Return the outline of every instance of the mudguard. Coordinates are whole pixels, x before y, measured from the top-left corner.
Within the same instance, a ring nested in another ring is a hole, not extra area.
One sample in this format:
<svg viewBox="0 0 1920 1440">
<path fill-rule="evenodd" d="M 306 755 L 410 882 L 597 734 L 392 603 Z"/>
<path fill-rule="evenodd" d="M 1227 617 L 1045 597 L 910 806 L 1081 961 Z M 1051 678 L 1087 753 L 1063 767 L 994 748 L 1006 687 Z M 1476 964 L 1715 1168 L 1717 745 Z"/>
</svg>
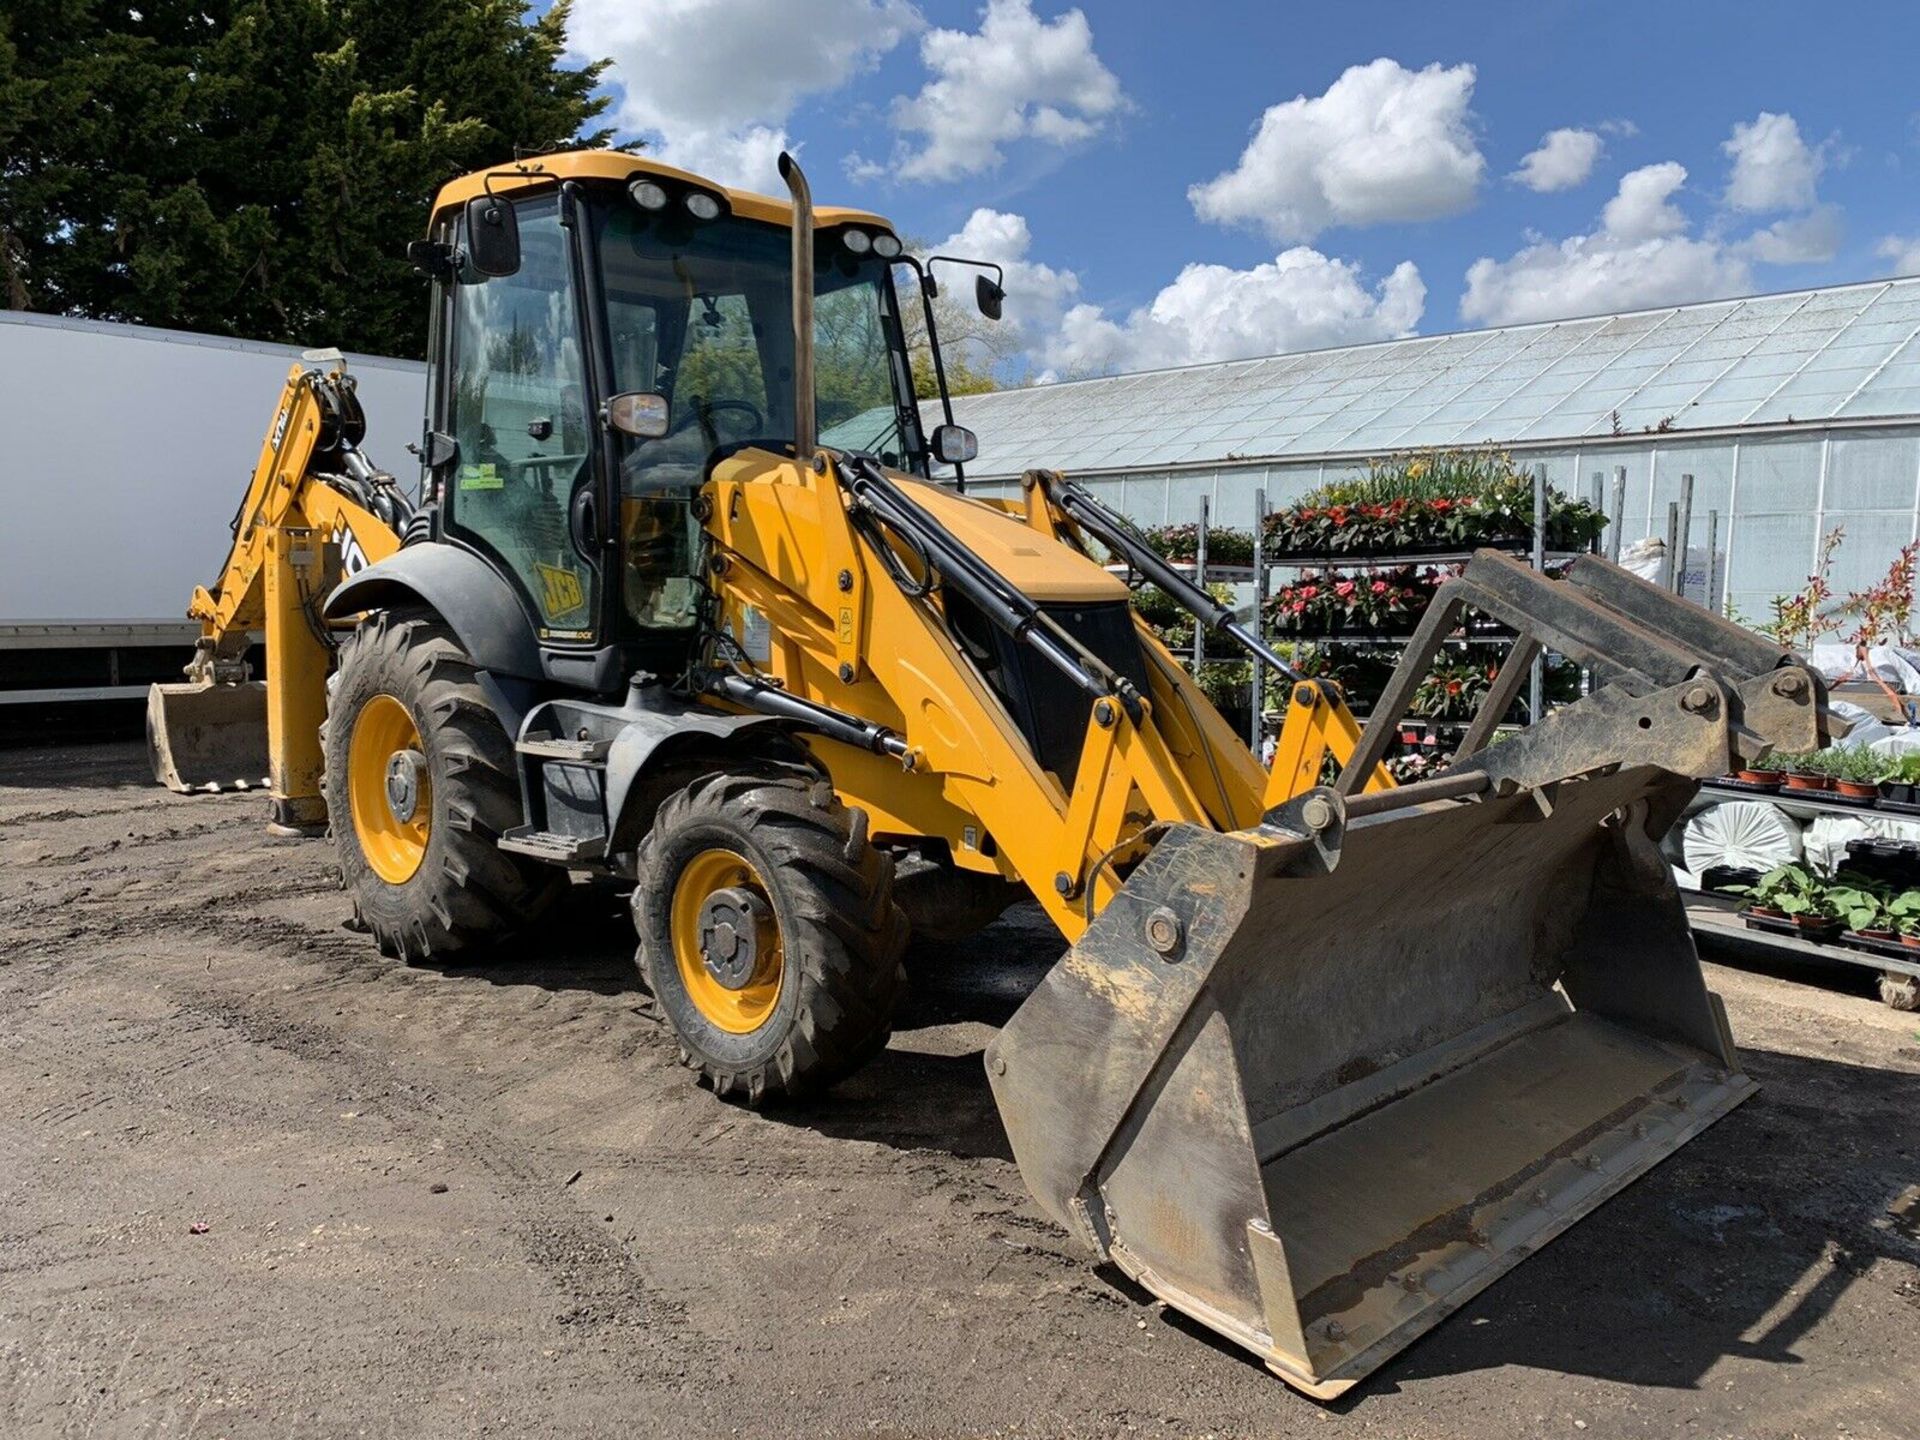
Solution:
<svg viewBox="0 0 1920 1440">
<path fill-rule="evenodd" d="M 486 671 L 537 680 L 543 677 L 539 647 L 521 600 L 509 582 L 481 557 L 449 543 L 411 545 L 353 575 L 331 593 L 322 610 L 328 620 L 411 601 L 425 603 L 444 619 L 478 667 Z"/>
</svg>

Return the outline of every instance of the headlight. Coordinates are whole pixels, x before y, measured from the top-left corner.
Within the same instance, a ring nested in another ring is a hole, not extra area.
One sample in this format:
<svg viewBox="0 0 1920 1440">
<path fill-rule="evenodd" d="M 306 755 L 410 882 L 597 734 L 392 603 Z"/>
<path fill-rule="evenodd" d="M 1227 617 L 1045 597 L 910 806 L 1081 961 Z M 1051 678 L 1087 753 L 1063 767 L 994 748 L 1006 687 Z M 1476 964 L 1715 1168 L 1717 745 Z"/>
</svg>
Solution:
<svg viewBox="0 0 1920 1440">
<path fill-rule="evenodd" d="M 667 205 L 669 197 L 667 191 L 659 184 L 651 180 L 642 179 L 634 181 L 629 185 L 629 193 L 634 202 L 643 209 L 649 211 L 658 211 Z"/>
<path fill-rule="evenodd" d="M 700 221 L 710 221 L 719 217 L 721 210 L 720 202 L 713 196 L 704 192 L 694 191 L 688 193 L 684 201 L 687 211 Z"/>
<path fill-rule="evenodd" d="M 872 237 L 864 230 L 849 227 L 841 233 L 841 243 L 851 254 L 862 255 L 868 253 L 873 244 Z"/>
<path fill-rule="evenodd" d="M 894 259 L 902 253 L 902 242 L 894 235 L 884 232 L 874 235 L 872 243 L 874 253 L 885 259 Z"/>
</svg>

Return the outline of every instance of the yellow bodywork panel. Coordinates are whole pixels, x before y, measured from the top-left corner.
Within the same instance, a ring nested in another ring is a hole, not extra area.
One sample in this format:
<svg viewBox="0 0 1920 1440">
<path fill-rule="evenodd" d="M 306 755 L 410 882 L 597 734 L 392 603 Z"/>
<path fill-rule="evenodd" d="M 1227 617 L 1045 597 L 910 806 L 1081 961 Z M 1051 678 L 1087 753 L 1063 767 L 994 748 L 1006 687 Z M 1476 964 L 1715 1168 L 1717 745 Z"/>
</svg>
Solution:
<svg viewBox="0 0 1920 1440">
<path fill-rule="evenodd" d="M 484 193 L 511 194 L 553 186 L 571 180 L 625 182 L 648 176 L 698 188 L 724 197 L 733 214 L 790 228 L 794 211 L 788 199 L 725 186 L 643 155 L 611 150 L 581 150 L 544 155 L 466 175 L 443 186 L 433 204 L 435 217 Z M 852 223 L 891 232 L 891 222 L 871 212 L 844 207 L 817 206 L 814 210 L 815 225 L 823 228 Z"/>
<path fill-rule="evenodd" d="M 719 624 L 741 642 L 752 632 L 773 637 L 754 665 L 789 693 L 896 732 L 909 747 L 906 763 L 824 738 L 806 741 L 847 804 L 864 809 L 876 837 L 943 839 L 959 867 L 1024 881 L 1067 936 L 1075 939 L 1119 888 L 1124 864 L 1144 849 L 1148 827 L 1178 821 L 1218 830 L 1250 830 L 1275 800 L 1279 789 L 1174 658 L 1137 622 L 1148 682 L 1136 720 L 1116 701 L 1087 701 L 1080 761 L 1071 788 L 1042 766 L 1000 699 L 948 633 L 937 596 L 912 596 L 889 575 L 870 535 L 855 526 L 835 476 L 764 451 L 745 451 L 718 465 L 704 493 Z M 1033 599 L 1108 604 L 1128 599 L 1126 584 L 1018 508 L 975 500 L 910 477 L 893 477 L 900 490 L 1001 575 Z M 1337 757 L 1350 752 L 1355 732 L 1316 731 Z M 911 577 L 919 573 L 912 558 L 889 546 Z"/>
</svg>

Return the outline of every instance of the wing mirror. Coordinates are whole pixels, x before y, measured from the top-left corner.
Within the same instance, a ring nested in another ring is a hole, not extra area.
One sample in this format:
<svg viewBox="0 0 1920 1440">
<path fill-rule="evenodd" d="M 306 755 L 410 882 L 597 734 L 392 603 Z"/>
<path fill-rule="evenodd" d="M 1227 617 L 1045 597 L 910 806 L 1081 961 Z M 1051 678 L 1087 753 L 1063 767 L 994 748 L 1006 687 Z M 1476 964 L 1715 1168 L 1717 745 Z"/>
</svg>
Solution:
<svg viewBox="0 0 1920 1440">
<path fill-rule="evenodd" d="M 972 461 L 978 454 L 978 436 L 969 428 L 956 424 L 943 424 L 936 428 L 932 437 L 932 448 L 934 459 L 943 464 L 954 465 Z"/>
<path fill-rule="evenodd" d="M 508 201 L 499 196 L 484 194 L 469 200 L 465 209 L 467 260 L 471 267 L 481 275 L 491 278 L 512 276 L 520 269 L 521 255 L 516 212 Z"/>
<path fill-rule="evenodd" d="M 976 299 L 978 308 L 985 317 L 996 321 L 1001 320 L 1005 295 L 1004 288 L 984 274 L 976 275 Z"/>
<path fill-rule="evenodd" d="M 667 434 L 670 426 L 670 410 L 668 398 L 657 393 L 629 392 L 612 397 L 606 404 L 606 421 L 611 428 L 623 434 L 642 439 L 659 438 Z"/>
</svg>

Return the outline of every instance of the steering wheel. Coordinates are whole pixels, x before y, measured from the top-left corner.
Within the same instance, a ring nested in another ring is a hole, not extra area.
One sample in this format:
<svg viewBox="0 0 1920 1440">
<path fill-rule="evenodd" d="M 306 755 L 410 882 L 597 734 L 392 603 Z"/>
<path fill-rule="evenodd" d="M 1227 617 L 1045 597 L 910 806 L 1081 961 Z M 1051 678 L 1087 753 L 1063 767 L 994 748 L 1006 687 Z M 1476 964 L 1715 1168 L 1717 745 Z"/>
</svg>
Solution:
<svg viewBox="0 0 1920 1440">
<path fill-rule="evenodd" d="M 747 401 L 735 399 L 718 399 L 710 400 L 695 396 L 687 408 L 688 412 L 669 433 L 679 433 L 695 422 L 699 424 L 710 449 L 718 447 L 721 442 L 713 421 L 715 415 L 724 412 L 737 412 L 749 417 L 748 433 L 756 433 L 765 428 L 765 417 L 756 406 Z"/>
</svg>

